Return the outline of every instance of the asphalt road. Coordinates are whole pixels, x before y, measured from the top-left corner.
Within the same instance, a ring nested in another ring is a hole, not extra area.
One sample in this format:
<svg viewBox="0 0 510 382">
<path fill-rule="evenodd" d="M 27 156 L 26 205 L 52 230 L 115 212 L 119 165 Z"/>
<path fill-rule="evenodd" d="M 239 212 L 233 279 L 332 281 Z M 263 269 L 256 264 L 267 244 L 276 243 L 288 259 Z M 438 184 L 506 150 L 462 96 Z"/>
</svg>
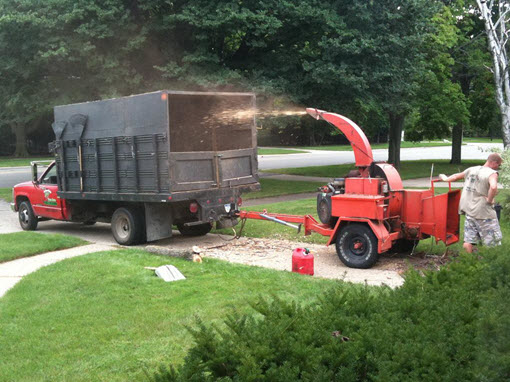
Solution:
<svg viewBox="0 0 510 382">
<path fill-rule="evenodd" d="M 0 168 L 0 188 L 9 188 L 14 186 L 14 185 L 31 179 L 31 173 L 30 168 L 26 167 L 15 167 L 11 168 Z"/>
<path fill-rule="evenodd" d="M 258 165 L 260 170 L 268 170 L 280 168 L 289 168 L 354 163 L 354 156 L 352 151 L 333 151 L 311 150 L 309 152 L 301 154 L 263 155 L 258 157 Z M 451 159 L 451 146 L 442 146 L 440 147 L 414 148 L 407 148 L 401 149 L 401 160 L 440 159 Z M 4 188 L 11 187 L 18 183 L 32 179 L 29 167 L 22 167 L 20 168 L 0 168 L 0 188 Z M 503 144 L 477 143 L 464 145 L 462 148 L 462 159 L 477 159 L 482 160 L 486 159 L 489 149 L 495 147 L 503 150 Z M 373 150 L 374 159 L 377 161 L 387 161 L 387 149 Z"/>
</svg>

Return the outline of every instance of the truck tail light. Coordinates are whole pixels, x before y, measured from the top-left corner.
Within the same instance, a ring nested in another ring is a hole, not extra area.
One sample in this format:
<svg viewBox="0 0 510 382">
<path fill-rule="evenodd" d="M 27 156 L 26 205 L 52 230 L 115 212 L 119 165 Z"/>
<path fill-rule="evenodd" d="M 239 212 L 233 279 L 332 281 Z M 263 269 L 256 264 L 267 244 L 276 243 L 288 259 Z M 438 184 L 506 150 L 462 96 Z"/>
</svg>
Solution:
<svg viewBox="0 0 510 382">
<path fill-rule="evenodd" d="M 196 203 L 191 203 L 189 207 L 189 211 L 193 214 L 197 213 L 198 211 L 198 204 Z"/>
<path fill-rule="evenodd" d="M 242 206 L 242 202 L 243 202 L 241 197 L 239 197 L 237 201 L 237 204 L 239 207 Z"/>
</svg>

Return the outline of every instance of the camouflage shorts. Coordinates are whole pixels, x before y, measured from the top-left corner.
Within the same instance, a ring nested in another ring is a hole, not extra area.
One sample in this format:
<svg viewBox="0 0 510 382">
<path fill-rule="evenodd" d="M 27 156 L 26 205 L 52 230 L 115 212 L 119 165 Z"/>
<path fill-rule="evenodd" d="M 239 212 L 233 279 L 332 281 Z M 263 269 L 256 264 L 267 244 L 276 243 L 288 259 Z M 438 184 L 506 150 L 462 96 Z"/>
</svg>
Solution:
<svg viewBox="0 0 510 382">
<path fill-rule="evenodd" d="M 466 215 L 464 227 L 464 242 L 467 243 L 476 244 L 481 240 L 485 246 L 494 246 L 501 245 L 502 235 L 498 220 L 496 219 L 475 219 Z"/>
</svg>

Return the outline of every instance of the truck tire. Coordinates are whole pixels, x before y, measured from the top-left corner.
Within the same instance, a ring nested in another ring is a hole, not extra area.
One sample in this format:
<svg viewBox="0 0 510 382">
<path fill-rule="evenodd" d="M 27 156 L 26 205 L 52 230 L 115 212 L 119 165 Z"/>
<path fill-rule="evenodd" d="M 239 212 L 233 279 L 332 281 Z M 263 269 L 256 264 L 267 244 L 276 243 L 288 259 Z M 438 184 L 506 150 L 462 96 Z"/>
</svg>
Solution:
<svg viewBox="0 0 510 382">
<path fill-rule="evenodd" d="M 182 224 L 177 224 L 177 227 L 179 231 L 182 235 L 189 236 L 201 236 L 205 235 L 211 231 L 212 227 L 213 226 L 209 223 L 205 223 L 203 224 L 191 226 L 186 226 Z"/>
<path fill-rule="evenodd" d="M 19 206 L 18 210 L 18 214 L 20 225 L 22 229 L 27 231 L 31 231 L 36 229 L 38 224 L 38 219 L 35 215 L 29 201 L 23 201 Z"/>
<path fill-rule="evenodd" d="M 112 233 L 117 243 L 128 246 L 131 245 L 135 245 L 143 242 L 145 227 L 144 220 L 142 212 L 138 209 L 130 207 L 121 207 L 116 210 L 113 215 L 111 221 L 111 227 Z"/>
<path fill-rule="evenodd" d="M 351 268 L 355 268 L 366 269 L 371 267 L 378 261 L 378 253 L 377 249 L 378 241 L 371 229 L 365 224 L 354 223 L 347 225 L 342 228 L 337 236 L 336 245 L 336 251 L 341 261 L 347 266 Z"/>
</svg>

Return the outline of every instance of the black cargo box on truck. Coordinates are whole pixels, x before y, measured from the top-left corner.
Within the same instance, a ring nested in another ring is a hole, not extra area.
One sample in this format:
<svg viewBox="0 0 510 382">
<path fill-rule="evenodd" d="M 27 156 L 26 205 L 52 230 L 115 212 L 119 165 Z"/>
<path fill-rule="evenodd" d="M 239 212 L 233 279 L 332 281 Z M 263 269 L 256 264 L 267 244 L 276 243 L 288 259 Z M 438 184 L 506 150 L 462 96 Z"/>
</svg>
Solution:
<svg viewBox="0 0 510 382">
<path fill-rule="evenodd" d="M 95 214 L 100 218 L 110 218 L 118 208 L 127 206 L 143 217 L 148 241 L 170 236 L 172 224 L 177 224 L 182 232 L 202 232 L 204 225 L 219 222 L 222 227 L 234 224 L 232 211 L 238 208 L 236 203 L 242 192 L 259 190 L 255 118 L 255 95 L 250 93 L 224 93 L 160 91 L 133 96 L 54 107 L 55 122 L 53 126 L 57 140 L 50 145 L 55 154 L 58 179 L 58 196 L 74 206 L 73 220 L 86 220 Z"/>
</svg>

